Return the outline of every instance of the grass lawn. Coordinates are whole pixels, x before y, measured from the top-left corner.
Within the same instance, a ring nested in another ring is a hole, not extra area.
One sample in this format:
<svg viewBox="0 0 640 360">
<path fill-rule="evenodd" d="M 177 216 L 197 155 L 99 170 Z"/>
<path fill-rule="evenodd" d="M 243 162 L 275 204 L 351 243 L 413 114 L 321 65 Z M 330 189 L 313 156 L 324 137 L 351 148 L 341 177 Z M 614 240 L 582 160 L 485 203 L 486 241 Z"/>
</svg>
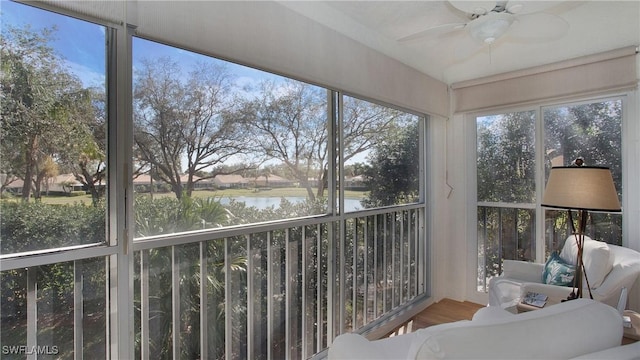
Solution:
<svg viewBox="0 0 640 360">
<path fill-rule="evenodd" d="M 198 190 L 193 192 L 193 197 L 212 197 L 219 198 L 226 197 L 230 198 L 237 197 L 279 197 L 307 197 L 307 189 L 295 187 L 290 188 L 274 188 L 270 190 L 256 191 L 256 189 L 227 189 L 214 191 L 208 190 Z M 49 204 L 69 204 L 80 203 L 91 204 L 91 195 L 73 196 L 55 196 L 42 196 L 42 202 Z M 368 193 L 364 191 L 345 191 L 345 198 L 350 199 L 363 199 Z M 174 197 L 173 193 L 169 192 L 167 193 L 154 193 L 154 197 Z M 12 200 L 19 201 L 18 197 Z M 143 193 L 145 196 L 149 193 Z"/>
</svg>

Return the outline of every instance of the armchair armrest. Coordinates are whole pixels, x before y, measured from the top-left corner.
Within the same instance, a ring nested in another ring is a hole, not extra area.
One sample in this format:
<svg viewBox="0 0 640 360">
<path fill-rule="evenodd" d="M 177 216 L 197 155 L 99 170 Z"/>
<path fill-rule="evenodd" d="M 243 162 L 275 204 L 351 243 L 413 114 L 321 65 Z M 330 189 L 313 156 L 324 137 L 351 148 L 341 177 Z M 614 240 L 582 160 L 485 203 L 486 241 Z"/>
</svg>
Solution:
<svg viewBox="0 0 640 360">
<path fill-rule="evenodd" d="M 607 276 L 599 288 L 592 289 L 592 292 L 597 293 L 598 301 L 602 301 L 612 299 L 615 301 L 609 304 L 614 306 L 619 296 L 620 291 L 622 287 L 631 288 L 640 273 L 640 264 L 630 264 L 632 265 L 623 266 L 619 265 L 615 266 Z"/>
<path fill-rule="evenodd" d="M 542 273 L 544 269 L 544 264 L 529 262 L 513 260 L 503 260 L 503 275 L 505 278 L 514 279 L 527 282 L 541 283 L 542 279 Z"/>
</svg>

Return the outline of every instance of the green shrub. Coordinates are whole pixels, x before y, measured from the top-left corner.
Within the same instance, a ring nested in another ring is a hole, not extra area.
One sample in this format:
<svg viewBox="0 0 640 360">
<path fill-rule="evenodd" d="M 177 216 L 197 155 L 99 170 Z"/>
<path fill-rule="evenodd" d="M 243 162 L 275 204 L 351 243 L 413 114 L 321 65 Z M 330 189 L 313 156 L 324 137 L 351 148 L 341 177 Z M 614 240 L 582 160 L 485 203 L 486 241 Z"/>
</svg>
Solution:
<svg viewBox="0 0 640 360">
<path fill-rule="evenodd" d="M 222 226 L 228 224 L 228 214 L 224 207 L 216 200 L 212 198 L 192 198 L 184 196 L 180 199 L 166 197 L 153 199 L 148 196 L 137 196 L 134 203 L 136 224 L 136 237 L 148 236 L 181 232 Z"/>
<path fill-rule="evenodd" d="M 105 217 L 105 209 L 103 205 L 96 207 L 79 203 L 72 205 L 53 205 L 40 202 L 1 202 L 0 211 L 2 215 L 0 219 L 0 253 L 4 254 L 21 252 L 33 250 L 57 248 L 67 246 L 102 242 L 106 240 Z"/>
<path fill-rule="evenodd" d="M 16 196 L 8 191 L 2 191 L 4 192 L 0 193 L 0 199 L 14 199 L 15 197 Z"/>
</svg>

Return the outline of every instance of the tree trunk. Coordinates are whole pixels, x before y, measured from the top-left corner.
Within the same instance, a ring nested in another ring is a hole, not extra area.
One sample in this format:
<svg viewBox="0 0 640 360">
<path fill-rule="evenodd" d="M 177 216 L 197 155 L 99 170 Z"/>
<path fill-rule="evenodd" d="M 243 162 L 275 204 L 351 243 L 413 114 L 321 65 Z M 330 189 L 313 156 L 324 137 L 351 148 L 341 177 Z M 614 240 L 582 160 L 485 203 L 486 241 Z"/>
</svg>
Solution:
<svg viewBox="0 0 640 360">
<path fill-rule="evenodd" d="M 23 186 L 22 191 L 22 200 L 28 203 L 31 193 L 31 189 L 33 177 L 33 173 L 35 161 L 35 156 L 38 140 L 37 136 L 32 138 L 25 155 L 25 173 Z"/>
<path fill-rule="evenodd" d="M 316 196 L 318 197 L 322 197 L 327 186 L 328 170 L 325 169 L 319 177 L 318 182 L 317 192 Z"/>
<path fill-rule="evenodd" d="M 36 177 L 34 181 L 34 185 L 33 190 L 34 199 L 39 200 L 41 199 L 41 184 L 43 179 L 43 175 L 36 171 Z"/>
<path fill-rule="evenodd" d="M 183 188 L 179 180 L 179 178 L 172 186 L 173 191 L 175 194 L 177 199 L 179 200 L 182 198 L 183 192 Z"/>
</svg>

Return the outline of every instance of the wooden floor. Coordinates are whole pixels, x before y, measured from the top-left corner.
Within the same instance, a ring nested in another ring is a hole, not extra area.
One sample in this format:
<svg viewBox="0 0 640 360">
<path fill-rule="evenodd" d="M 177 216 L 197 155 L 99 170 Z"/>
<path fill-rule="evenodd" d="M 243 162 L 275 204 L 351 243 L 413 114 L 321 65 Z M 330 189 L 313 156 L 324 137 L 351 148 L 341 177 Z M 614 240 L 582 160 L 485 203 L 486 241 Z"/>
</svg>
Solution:
<svg viewBox="0 0 640 360">
<path fill-rule="evenodd" d="M 449 299 L 445 299 L 433 304 L 417 315 L 408 322 L 387 335 L 388 336 L 394 336 L 412 332 L 419 329 L 435 325 L 462 320 L 470 320 L 475 312 L 479 309 L 486 306 L 470 302 L 461 302 Z"/>
</svg>

